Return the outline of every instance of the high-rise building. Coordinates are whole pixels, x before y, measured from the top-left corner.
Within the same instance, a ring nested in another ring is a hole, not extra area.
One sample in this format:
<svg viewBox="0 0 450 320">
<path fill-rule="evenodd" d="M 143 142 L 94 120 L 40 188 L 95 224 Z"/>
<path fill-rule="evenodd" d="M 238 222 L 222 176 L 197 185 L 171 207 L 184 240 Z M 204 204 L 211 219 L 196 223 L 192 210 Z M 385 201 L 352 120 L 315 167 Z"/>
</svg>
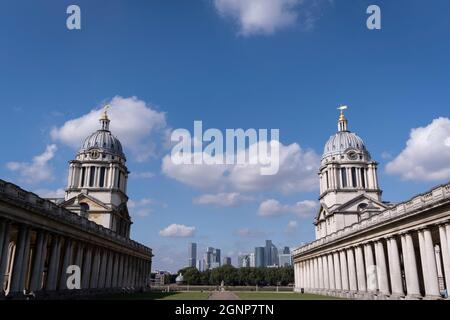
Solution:
<svg viewBox="0 0 450 320">
<path fill-rule="evenodd" d="M 279 267 L 285 267 L 292 266 L 292 257 L 290 253 L 286 254 L 283 253 L 279 255 Z"/>
<path fill-rule="evenodd" d="M 232 265 L 231 261 L 231 257 L 224 257 L 223 259 L 223 263 L 224 267 L 226 265 Z"/>
<path fill-rule="evenodd" d="M 199 259 L 196 264 L 196 266 L 197 270 L 201 272 L 205 271 L 205 260 L 201 259 Z"/>
<path fill-rule="evenodd" d="M 215 249 L 214 252 L 214 262 L 219 264 L 220 267 L 221 259 L 221 250 L 219 249 Z"/>
<path fill-rule="evenodd" d="M 266 266 L 265 261 L 265 247 L 256 247 L 255 250 L 255 267 L 264 267 Z"/>
<path fill-rule="evenodd" d="M 283 249 L 282 253 L 285 254 L 290 254 L 290 248 L 286 246 L 283 248 Z"/>
<path fill-rule="evenodd" d="M 250 253 L 249 256 L 250 263 L 250 267 L 254 268 L 255 266 L 255 253 Z"/>
<path fill-rule="evenodd" d="M 188 266 L 191 267 L 196 267 L 197 253 L 197 244 L 195 243 L 189 243 L 188 252 Z"/>
<path fill-rule="evenodd" d="M 267 266 L 272 265 L 272 247 L 273 245 L 271 240 L 266 240 L 266 242 L 264 252 L 264 266 Z"/>
<path fill-rule="evenodd" d="M 215 262 L 214 255 L 214 248 L 212 247 L 207 247 L 205 254 L 205 269 L 210 269 L 213 262 Z"/>
</svg>

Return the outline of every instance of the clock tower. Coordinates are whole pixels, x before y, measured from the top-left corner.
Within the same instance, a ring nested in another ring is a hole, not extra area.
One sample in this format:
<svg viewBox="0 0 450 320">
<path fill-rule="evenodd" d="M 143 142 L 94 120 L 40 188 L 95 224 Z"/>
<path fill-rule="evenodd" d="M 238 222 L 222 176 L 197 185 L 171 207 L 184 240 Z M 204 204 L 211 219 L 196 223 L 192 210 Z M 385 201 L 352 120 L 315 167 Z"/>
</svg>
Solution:
<svg viewBox="0 0 450 320">
<path fill-rule="evenodd" d="M 131 222 L 127 207 L 127 181 L 129 172 L 126 166 L 126 159 L 120 142 L 109 130 L 110 122 L 107 112 L 109 107 L 107 106 L 101 116 L 99 129 L 87 137 L 77 154 L 75 160 L 70 161 L 68 183 L 65 195 L 65 201 L 62 206 L 97 223 L 106 227 L 125 237 L 129 237 Z"/>
</svg>

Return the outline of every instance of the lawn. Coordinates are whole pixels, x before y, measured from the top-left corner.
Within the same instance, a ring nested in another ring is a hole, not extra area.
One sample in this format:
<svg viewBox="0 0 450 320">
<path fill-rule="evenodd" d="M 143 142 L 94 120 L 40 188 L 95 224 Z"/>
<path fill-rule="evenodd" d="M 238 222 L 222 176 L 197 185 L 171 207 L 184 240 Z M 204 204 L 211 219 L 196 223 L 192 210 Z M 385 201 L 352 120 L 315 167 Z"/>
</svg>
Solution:
<svg viewBox="0 0 450 320">
<path fill-rule="evenodd" d="M 240 299 L 245 300 L 338 300 L 339 298 L 332 297 L 328 296 L 317 295 L 311 294 L 303 294 L 291 292 L 234 292 Z"/>
<path fill-rule="evenodd" d="M 124 294 L 119 294 L 112 296 L 106 298 L 106 299 L 119 300 L 206 300 L 210 294 L 206 292 L 168 292 L 170 293 L 164 292 L 148 292 L 146 293 Z"/>
</svg>

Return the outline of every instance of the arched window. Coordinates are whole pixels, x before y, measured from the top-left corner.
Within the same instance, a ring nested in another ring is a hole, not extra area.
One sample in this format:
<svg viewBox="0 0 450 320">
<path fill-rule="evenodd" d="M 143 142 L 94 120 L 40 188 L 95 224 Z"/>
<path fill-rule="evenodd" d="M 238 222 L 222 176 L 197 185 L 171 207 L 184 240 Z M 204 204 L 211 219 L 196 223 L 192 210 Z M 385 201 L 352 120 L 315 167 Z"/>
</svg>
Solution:
<svg viewBox="0 0 450 320">
<path fill-rule="evenodd" d="M 83 217 L 88 217 L 88 215 L 90 208 L 88 204 L 86 203 L 80 203 L 80 215 Z"/>
</svg>

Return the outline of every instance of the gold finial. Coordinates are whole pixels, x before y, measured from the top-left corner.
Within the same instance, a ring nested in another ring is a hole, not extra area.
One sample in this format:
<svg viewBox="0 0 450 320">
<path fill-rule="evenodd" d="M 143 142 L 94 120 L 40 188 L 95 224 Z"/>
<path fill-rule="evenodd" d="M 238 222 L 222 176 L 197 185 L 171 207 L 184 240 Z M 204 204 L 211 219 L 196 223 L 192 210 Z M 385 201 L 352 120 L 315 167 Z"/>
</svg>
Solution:
<svg viewBox="0 0 450 320">
<path fill-rule="evenodd" d="M 336 109 L 340 110 L 340 114 L 339 121 L 347 120 L 345 119 L 344 110 L 345 110 L 349 107 L 345 105 L 342 105 L 340 106 Z"/>
</svg>

